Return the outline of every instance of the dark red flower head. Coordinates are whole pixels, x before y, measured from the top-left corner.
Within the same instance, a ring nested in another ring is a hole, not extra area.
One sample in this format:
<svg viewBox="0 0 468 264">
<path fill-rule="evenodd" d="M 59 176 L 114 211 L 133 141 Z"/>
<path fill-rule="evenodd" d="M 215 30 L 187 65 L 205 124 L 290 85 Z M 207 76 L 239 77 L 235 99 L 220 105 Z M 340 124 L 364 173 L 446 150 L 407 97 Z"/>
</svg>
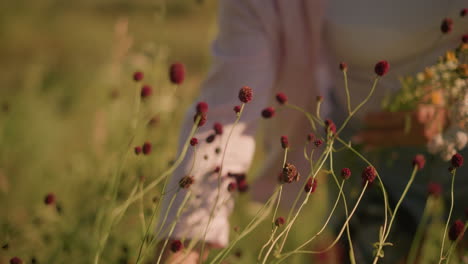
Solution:
<svg viewBox="0 0 468 264">
<path fill-rule="evenodd" d="M 202 114 L 195 114 L 194 119 L 194 121 L 195 123 L 198 117 L 199 115 L 200 117 L 200 119 L 198 123 L 198 127 L 200 127 L 204 125 L 206 123 L 207 119 L 207 115 L 204 113 L 200 113 Z"/>
<path fill-rule="evenodd" d="M 313 133 L 309 133 L 307 136 L 307 141 L 310 142 L 311 142 L 315 139 L 315 135 Z"/>
<path fill-rule="evenodd" d="M 463 8 L 460 12 L 460 16 L 462 17 L 466 16 L 468 12 L 468 8 Z"/>
<path fill-rule="evenodd" d="M 442 33 L 446 34 L 451 32 L 453 28 L 453 20 L 449 18 L 445 18 L 442 22 L 441 25 L 440 30 L 441 28 Z"/>
<path fill-rule="evenodd" d="M 133 76 L 134 81 L 139 81 L 143 80 L 144 76 L 143 72 L 138 71 L 134 73 Z"/>
<path fill-rule="evenodd" d="M 388 72 L 390 67 L 388 62 L 384 60 L 383 60 L 381 61 L 380 61 L 376 64 L 374 69 L 376 74 L 379 76 L 383 76 Z"/>
<path fill-rule="evenodd" d="M 240 90 L 238 96 L 240 101 L 244 103 L 247 103 L 251 101 L 253 96 L 253 93 L 251 88 L 247 86 L 243 86 Z"/>
<path fill-rule="evenodd" d="M 237 182 L 237 188 L 239 192 L 240 193 L 244 193 L 248 191 L 249 187 L 249 186 L 246 180 L 244 179 L 243 179 Z"/>
<path fill-rule="evenodd" d="M 278 217 L 275 221 L 275 225 L 278 227 L 283 225 L 285 224 L 285 220 L 284 217 Z"/>
<path fill-rule="evenodd" d="M 140 92 L 141 98 L 143 98 L 144 99 L 151 95 L 152 91 L 152 90 L 151 86 L 147 85 L 144 85 L 141 89 L 141 94 Z"/>
<path fill-rule="evenodd" d="M 171 251 L 175 253 L 179 251 L 183 248 L 183 245 L 181 241 L 179 240 L 173 240 L 171 243 L 170 247 Z"/>
<path fill-rule="evenodd" d="M 343 168 L 341 171 L 341 175 L 344 180 L 345 178 L 345 180 L 350 178 L 351 174 L 351 170 L 348 168 Z"/>
<path fill-rule="evenodd" d="M 10 264 L 21 264 L 23 263 L 21 259 L 18 257 L 14 257 L 10 259 Z"/>
<path fill-rule="evenodd" d="M 336 134 L 336 126 L 334 122 L 332 120 L 328 119 L 326 120 L 325 121 L 325 131 L 327 134 L 329 130 L 332 134 Z"/>
<path fill-rule="evenodd" d="M 215 122 L 213 128 L 215 132 L 215 134 L 220 135 L 224 134 L 223 133 L 223 125 L 221 123 L 217 122 Z"/>
<path fill-rule="evenodd" d="M 190 141 L 190 145 L 192 146 L 196 146 L 198 143 L 198 139 L 196 137 L 192 137 Z"/>
<path fill-rule="evenodd" d="M 452 225 L 450 229 L 448 234 L 451 241 L 454 241 L 463 236 L 464 224 L 461 220 L 457 219 Z"/>
<path fill-rule="evenodd" d="M 175 63 L 170 66 L 169 76 L 172 83 L 177 84 L 179 85 L 183 83 L 185 76 L 185 66 L 181 63 Z"/>
<path fill-rule="evenodd" d="M 458 153 L 456 153 L 456 154 L 452 156 L 451 163 L 454 168 L 458 168 L 462 166 L 464 161 L 464 159 L 462 155 Z"/>
<path fill-rule="evenodd" d="M 134 149 L 135 154 L 138 155 L 142 152 L 142 147 L 140 146 L 136 146 Z"/>
<path fill-rule="evenodd" d="M 189 175 L 185 176 L 179 181 L 179 187 L 184 189 L 188 189 L 194 182 L 194 177 L 192 176 L 187 176 Z"/>
<path fill-rule="evenodd" d="M 371 183 L 375 180 L 376 176 L 376 171 L 374 167 L 370 166 L 369 166 L 365 168 L 362 173 L 362 179 L 365 181 L 369 181 L 367 182 Z"/>
<path fill-rule="evenodd" d="M 347 71 L 347 67 L 348 68 L 346 63 L 345 62 L 341 62 L 339 65 L 339 69 L 342 71 Z"/>
<path fill-rule="evenodd" d="M 237 185 L 236 182 L 231 182 L 230 184 L 229 182 L 227 189 L 229 192 L 233 192 L 237 189 Z"/>
<path fill-rule="evenodd" d="M 317 96 L 316 99 L 317 102 L 322 102 L 323 100 L 323 96 Z"/>
<path fill-rule="evenodd" d="M 212 143 L 215 139 L 215 136 L 217 135 L 214 134 L 209 135 L 206 139 L 207 144 L 208 143 Z"/>
<path fill-rule="evenodd" d="M 316 189 L 317 185 L 317 179 L 313 179 L 312 177 L 310 178 L 309 178 L 304 188 L 304 191 L 307 193 L 314 193 Z"/>
<path fill-rule="evenodd" d="M 466 44 L 467 42 L 468 44 L 468 34 L 466 34 L 462 36 L 462 42 Z"/>
<path fill-rule="evenodd" d="M 44 199 L 44 203 L 47 205 L 51 205 L 55 203 L 56 199 L 56 198 L 55 194 L 51 193 L 48 193 Z"/>
<path fill-rule="evenodd" d="M 263 112 L 261 113 L 262 117 L 267 119 L 273 117 L 275 114 L 275 109 L 272 107 L 268 107 L 261 111 Z"/>
<path fill-rule="evenodd" d="M 280 92 L 276 94 L 276 99 L 278 103 L 282 105 L 286 103 L 288 99 L 286 95 L 284 93 Z"/>
<path fill-rule="evenodd" d="M 288 138 L 287 136 L 281 136 L 280 140 L 282 148 L 285 149 L 289 147 L 289 143 Z"/>
<path fill-rule="evenodd" d="M 148 155 L 150 154 L 152 150 L 152 146 L 150 142 L 146 142 L 143 144 L 142 151 L 144 155 Z"/>
<path fill-rule="evenodd" d="M 233 109 L 236 114 L 240 112 L 241 111 L 241 107 L 239 106 L 234 106 L 234 108 Z"/>
<path fill-rule="evenodd" d="M 316 139 L 314 142 L 314 144 L 317 148 L 321 146 L 323 143 L 324 142 L 320 139 Z"/>
<path fill-rule="evenodd" d="M 420 170 L 424 168 L 426 160 L 425 159 L 424 155 L 420 154 L 417 154 L 414 158 L 412 164 L 414 165 L 412 166 L 417 166 L 418 168 L 418 170 Z"/>
<path fill-rule="evenodd" d="M 427 189 L 429 197 L 430 196 L 439 197 L 441 195 L 442 191 L 442 186 L 440 184 L 432 182 L 431 181 L 428 185 Z"/>
<path fill-rule="evenodd" d="M 294 165 L 290 163 L 286 163 L 283 169 L 282 174 L 282 182 L 286 183 L 290 183 L 294 181 L 298 181 L 300 177 L 300 175 L 297 169 Z"/>
<path fill-rule="evenodd" d="M 202 101 L 202 102 L 197 103 L 196 108 L 196 112 L 199 114 L 206 114 L 208 111 L 208 105 L 207 103 Z"/>
</svg>

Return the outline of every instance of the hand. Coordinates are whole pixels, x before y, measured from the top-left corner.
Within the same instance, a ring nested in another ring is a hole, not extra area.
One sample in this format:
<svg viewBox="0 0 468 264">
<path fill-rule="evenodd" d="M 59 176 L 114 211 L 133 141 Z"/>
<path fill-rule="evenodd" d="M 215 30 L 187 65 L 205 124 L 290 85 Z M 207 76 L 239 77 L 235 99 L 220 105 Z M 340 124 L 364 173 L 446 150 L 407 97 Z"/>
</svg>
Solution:
<svg viewBox="0 0 468 264">
<path fill-rule="evenodd" d="M 364 118 L 365 129 L 356 134 L 352 139 L 354 143 L 363 144 L 368 148 L 399 146 L 412 146 L 423 145 L 429 142 L 432 138 L 443 130 L 446 126 L 448 122 L 446 108 L 430 105 L 420 105 L 416 110 L 408 112 L 378 112 L 370 113 Z"/>
</svg>

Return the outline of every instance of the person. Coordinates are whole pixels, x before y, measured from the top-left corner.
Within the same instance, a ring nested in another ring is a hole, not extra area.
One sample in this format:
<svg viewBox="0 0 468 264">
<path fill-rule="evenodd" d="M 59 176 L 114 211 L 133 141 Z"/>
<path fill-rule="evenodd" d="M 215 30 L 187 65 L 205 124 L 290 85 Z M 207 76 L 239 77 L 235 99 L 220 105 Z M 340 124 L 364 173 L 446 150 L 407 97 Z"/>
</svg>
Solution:
<svg viewBox="0 0 468 264">
<path fill-rule="evenodd" d="M 427 142 L 437 131 L 434 126 L 441 127 L 446 121 L 444 113 L 428 106 L 419 108 L 411 115 L 416 125 L 410 133 L 404 133 L 402 113 L 381 112 L 380 104 L 384 96 L 400 88 L 398 77 L 415 73 L 434 63 L 449 48 L 453 48 L 468 28 L 465 18 L 459 16 L 464 0 L 403 0 L 385 1 L 363 0 L 350 1 L 334 0 L 221 0 L 219 12 L 219 33 L 212 47 L 213 65 L 196 102 L 203 101 L 209 105 L 208 121 L 194 136 L 200 140 L 195 156 L 190 151 L 169 182 L 168 190 L 176 189 L 180 178 L 189 173 L 196 179 L 190 190 L 182 190 L 170 208 L 167 221 L 158 223 L 165 231 L 176 218 L 177 211 L 189 191 L 194 199 L 189 199 L 170 237 L 174 239 L 204 239 L 211 248 L 227 246 L 229 239 L 229 217 L 234 205 L 232 195 L 227 189 L 230 179 L 226 173 L 245 173 L 251 165 L 255 146 L 255 134 L 258 129 L 261 111 L 270 104 L 276 92 L 281 91 L 288 95 L 288 100 L 310 112 L 315 112 L 316 96 L 323 96 L 322 116 L 332 118 L 339 127 L 346 115 L 346 102 L 342 73 L 338 68 L 339 62 L 344 61 L 348 66 L 348 79 L 353 107 L 362 101 L 368 93 L 374 75 L 373 67 L 377 61 L 387 60 L 392 68 L 380 81 L 373 97 L 356 115 L 345 131 L 355 141 L 374 148 L 391 147 L 387 154 L 399 154 L 396 161 L 413 158 L 408 156 L 423 151 Z M 308 171 L 302 152 L 305 136 L 310 132 L 310 126 L 303 114 L 289 109 L 280 109 L 272 120 L 266 123 L 265 151 L 268 155 L 259 181 L 251 186 L 252 195 L 259 200 L 271 195 L 284 156 L 279 141 L 280 135 L 288 135 L 291 146 L 301 146 L 291 149 L 287 160 L 297 165 L 299 171 Z M 403 204 L 403 210 L 412 223 L 407 225 L 413 227 L 420 217 L 425 202 L 425 186 L 432 176 L 448 186 L 449 177 L 441 177 L 441 170 L 434 169 L 425 177 L 420 178 L 409 196 Z M 410 169 L 402 173 L 402 167 L 377 162 L 375 166 L 383 177 L 393 208 L 407 181 L 400 179 L 398 175 L 409 175 Z M 352 232 L 356 239 L 356 255 L 358 263 L 368 263 L 373 253 L 370 238 L 377 240 L 376 229 L 370 223 L 368 228 L 358 228 Z M 253 89 L 254 99 L 246 105 L 239 123 L 234 127 L 226 149 L 227 134 L 233 128 L 235 117 L 233 107 L 240 104 L 237 94 L 240 88 L 247 85 Z M 187 113 L 180 137 L 180 143 L 185 141 L 193 124 L 195 102 Z M 440 25 L 442 19 L 451 16 L 455 25 L 449 34 L 441 34 Z M 226 151 L 222 168 L 220 196 L 217 200 L 218 177 L 215 170 L 220 164 L 223 155 L 215 154 Z M 222 123 L 224 133 L 215 137 L 210 144 L 205 140 L 212 135 L 214 122 Z M 386 253 L 382 263 L 397 263 L 405 254 L 390 254 Z M 459 184 L 457 201 L 466 201 L 467 184 Z M 296 193 L 301 184 L 285 185 L 284 193 Z M 218 201 L 216 213 L 207 230 L 208 220 L 215 201 Z M 184 263 L 195 263 L 199 257 L 194 250 Z M 168 210 L 171 198 L 169 194 L 163 201 L 162 211 Z M 355 216 L 372 220 L 367 211 Z M 362 207 L 369 208 L 373 199 L 368 198 Z M 394 228 L 396 234 L 405 233 L 403 229 Z M 457 211 L 467 202 L 458 202 Z M 446 165 L 436 164 L 440 168 L 446 172 Z M 377 198 L 378 206 L 382 207 L 382 200 Z M 286 197 L 284 203 L 292 202 Z M 401 221 L 397 226 L 405 226 Z"/>
</svg>

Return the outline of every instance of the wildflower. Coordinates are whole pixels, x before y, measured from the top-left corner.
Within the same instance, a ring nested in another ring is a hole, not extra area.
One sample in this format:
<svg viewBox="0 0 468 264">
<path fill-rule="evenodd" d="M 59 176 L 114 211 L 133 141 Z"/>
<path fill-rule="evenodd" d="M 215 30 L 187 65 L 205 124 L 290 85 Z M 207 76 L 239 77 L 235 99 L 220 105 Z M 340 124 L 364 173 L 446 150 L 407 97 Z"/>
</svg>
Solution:
<svg viewBox="0 0 468 264">
<path fill-rule="evenodd" d="M 152 150 L 152 146 L 150 142 L 146 142 L 143 144 L 142 151 L 144 155 L 148 155 L 150 154 Z"/>
<path fill-rule="evenodd" d="M 309 133 L 307 136 L 307 141 L 310 142 L 311 142 L 315 139 L 315 135 L 313 133 Z"/>
<path fill-rule="evenodd" d="M 237 188 L 237 184 L 234 182 L 232 182 L 228 184 L 227 190 L 230 192 L 232 192 L 236 190 Z"/>
<path fill-rule="evenodd" d="M 429 196 L 438 197 L 439 197 L 442 192 L 442 188 L 440 184 L 431 182 L 428 185 L 427 191 Z"/>
<path fill-rule="evenodd" d="M 286 103 L 288 99 L 286 95 L 284 93 L 280 92 L 276 94 L 276 99 L 278 103 L 282 105 Z"/>
<path fill-rule="evenodd" d="M 21 259 L 18 257 L 14 257 L 10 259 L 10 264 L 21 264 L 23 263 Z"/>
<path fill-rule="evenodd" d="M 320 139 L 316 139 L 314 142 L 314 144 L 317 148 L 321 146 L 323 143 L 324 142 Z"/>
<path fill-rule="evenodd" d="M 440 29 L 441 29 L 442 33 L 446 34 L 447 33 L 451 32 L 451 31 L 453 28 L 453 20 L 449 18 L 445 18 L 442 22 Z"/>
<path fill-rule="evenodd" d="M 215 122 L 214 125 L 213 129 L 214 129 L 216 135 L 222 135 L 223 133 L 223 128 L 222 124 L 221 124 L 217 122 Z"/>
<path fill-rule="evenodd" d="M 419 171 L 420 170 L 423 169 L 425 165 L 425 159 L 424 155 L 418 154 L 414 157 L 412 164 L 414 165 L 412 166 L 417 166 Z"/>
<path fill-rule="evenodd" d="M 183 245 L 181 241 L 179 240 L 174 240 L 173 242 L 172 240 L 170 247 L 172 252 L 176 253 L 176 252 L 180 251 L 183 247 Z"/>
<path fill-rule="evenodd" d="M 181 63 L 175 63 L 170 66 L 169 76 L 172 83 L 179 85 L 184 81 L 185 75 L 185 66 Z"/>
<path fill-rule="evenodd" d="M 282 148 L 285 149 L 289 147 L 288 137 L 286 136 L 281 136 L 280 140 Z"/>
<path fill-rule="evenodd" d="M 463 8 L 460 12 L 460 16 L 462 17 L 466 16 L 466 15 L 468 12 L 468 8 Z"/>
<path fill-rule="evenodd" d="M 333 134 L 336 134 L 336 126 L 334 122 L 332 120 L 328 119 L 326 120 L 325 121 L 325 132 L 328 133 L 329 131 Z"/>
<path fill-rule="evenodd" d="M 200 117 L 200 119 L 198 123 L 198 127 L 200 127 L 204 125 L 206 123 L 207 119 L 207 115 L 204 113 L 200 113 L 202 114 L 195 114 L 194 119 L 194 123 L 199 115 Z"/>
<path fill-rule="evenodd" d="M 275 109 L 272 107 L 268 107 L 263 110 L 262 111 L 261 113 L 262 117 L 267 119 L 273 117 L 275 114 Z"/>
<path fill-rule="evenodd" d="M 317 96 L 316 99 L 317 102 L 322 102 L 323 100 L 323 96 Z"/>
<path fill-rule="evenodd" d="M 315 192 L 317 185 L 317 180 L 312 178 L 312 177 L 308 179 L 307 183 L 304 188 L 304 191 L 307 193 L 311 193 Z"/>
<path fill-rule="evenodd" d="M 339 64 L 339 69 L 342 71 L 347 71 L 347 67 L 348 68 L 346 63 L 342 62 Z"/>
<path fill-rule="evenodd" d="M 348 168 L 343 168 L 341 171 L 341 175 L 344 180 L 345 178 L 345 180 L 350 178 L 351 174 L 351 170 Z"/>
<path fill-rule="evenodd" d="M 198 139 L 196 137 L 192 137 L 190 141 L 190 145 L 192 146 L 196 146 L 198 143 Z"/>
<path fill-rule="evenodd" d="M 458 153 L 456 153 L 456 154 L 452 156 L 451 163 L 454 168 L 458 168 L 462 166 L 463 164 L 464 159 L 462 155 Z"/>
<path fill-rule="evenodd" d="M 294 165 L 290 163 L 286 163 L 283 169 L 282 174 L 282 181 L 286 183 L 290 183 L 294 181 L 298 181 L 300 177 L 300 175 L 297 169 Z"/>
<path fill-rule="evenodd" d="M 213 142 L 215 138 L 215 134 L 213 134 L 209 135 L 206 139 L 207 144 L 208 143 L 212 143 Z"/>
<path fill-rule="evenodd" d="M 133 76 L 134 81 L 138 81 L 136 82 L 143 80 L 144 76 L 143 72 L 138 71 L 134 73 Z"/>
<path fill-rule="evenodd" d="M 206 114 L 208 111 L 208 105 L 207 103 L 202 101 L 202 102 L 197 103 L 196 108 L 196 112 L 199 114 Z"/>
<path fill-rule="evenodd" d="M 141 89 L 141 94 L 140 92 L 141 98 L 143 98 L 144 99 L 151 95 L 152 91 L 152 90 L 151 86 L 147 85 L 144 85 Z"/>
<path fill-rule="evenodd" d="M 45 198 L 44 201 L 45 204 L 48 205 L 54 204 L 56 200 L 56 198 L 55 194 L 51 193 L 48 193 Z"/>
<path fill-rule="evenodd" d="M 284 217 L 279 217 L 275 220 L 275 224 L 278 228 L 279 227 L 285 224 L 285 220 Z"/>
<path fill-rule="evenodd" d="M 381 77 L 382 76 L 383 76 L 388 72 L 389 68 L 390 67 L 388 62 L 384 60 L 383 60 L 381 61 L 380 61 L 376 64 L 374 69 L 376 74 Z"/>
<path fill-rule="evenodd" d="M 251 88 L 247 86 L 243 86 L 240 90 L 238 96 L 240 101 L 244 103 L 247 103 L 251 101 L 253 96 L 252 90 Z"/>
<path fill-rule="evenodd" d="M 179 182 L 179 187 L 184 189 L 188 189 L 194 182 L 194 177 L 192 176 L 184 176 Z"/>
<path fill-rule="evenodd" d="M 375 180 L 376 176 L 376 172 L 374 167 L 370 166 L 369 166 L 365 168 L 362 173 L 362 179 L 365 181 L 369 181 L 367 182 L 371 183 Z"/>
<path fill-rule="evenodd" d="M 451 241 L 455 241 L 456 240 L 460 237 L 460 238 L 463 236 L 464 224 L 461 220 L 456 220 L 452 225 L 450 229 L 448 234 Z"/>
<path fill-rule="evenodd" d="M 222 167 L 218 166 L 214 169 L 214 173 L 219 173 L 221 168 Z"/>
<path fill-rule="evenodd" d="M 234 106 L 234 108 L 233 109 L 236 114 L 240 112 L 241 111 L 241 107 L 239 106 Z"/>
<path fill-rule="evenodd" d="M 244 193 L 248 191 L 249 187 L 246 180 L 244 179 L 242 180 L 240 180 L 237 184 L 237 188 L 240 193 Z"/>
<path fill-rule="evenodd" d="M 140 146 L 136 146 L 134 149 L 135 154 L 138 155 L 142 152 L 142 147 Z"/>
</svg>

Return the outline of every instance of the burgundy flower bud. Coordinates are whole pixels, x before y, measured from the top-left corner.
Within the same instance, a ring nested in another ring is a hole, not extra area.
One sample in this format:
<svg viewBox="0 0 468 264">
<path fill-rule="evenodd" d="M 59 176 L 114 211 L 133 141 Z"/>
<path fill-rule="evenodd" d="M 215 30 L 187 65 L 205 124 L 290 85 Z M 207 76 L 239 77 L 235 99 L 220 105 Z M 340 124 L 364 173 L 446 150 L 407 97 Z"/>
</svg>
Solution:
<svg viewBox="0 0 468 264">
<path fill-rule="evenodd" d="M 134 73 L 133 76 L 134 81 L 138 81 L 136 82 L 143 80 L 144 76 L 143 72 L 138 71 Z"/>
<path fill-rule="evenodd" d="M 309 178 L 304 188 L 304 191 L 307 193 L 314 193 L 316 189 L 317 185 L 317 179 Z"/>
<path fill-rule="evenodd" d="M 458 153 L 456 153 L 456 154 L 452 156 L 451 163 L 454 168 L 458 168 L 462 166 L 464 161 L 464 159 L 462 155 Z"/>
<path fill-rule="evenodd" d="M 251 88 L 247 86 L 245 86 L 240 89 L 239 94 L 238 96 L 240 101 L 244 103 L 247 103 L 251 101 L 253 96 L 253 93 Z"/>
<path fill-rule="evenodd" d="M 195 114 L 194 118 L 194 122 L 196 122 L 197 117 L 200 116 L 200 119 L 198 123 L 198 127 L 200 127 L 204 125 L 206 123 L 207 119 L 207 115 L 204 113 L 200 113 L 202 114 Z"/>
<path fill-rule="evenodd" d="M 341 62 L 339 65 L 339 69 L 342 71 L 347 71 L 348 66 L 347 65 L 345 62 Z"/>
<path fill-rule="evenodd" d="M 199 114 L 206 114 L 208 111 L 208 105 L 207 103 L 202 101 L 202 102 L 197 103 L 196 108 L 196 112 Z"/>
<path fill-rule="evenodd" d="M 282 177 L 282 182 L 289 183 L 290 183 L 294 181 L 298 181 L 300 177 L 300 175 L 297 169 L 294 165 L 290 163 L 286 163 L 284 167 L 283 166 Z"/>
<path fill-rule="evenodd" d="M 462 42 L 466 44 L 467 42 L 468 44 L 468 34 L 466 34 L 462 36 Z"/>
<path fill-rule="evenodd" d="M 282 105 L 286 103 L 288 99 L 286 95 L 284 93 L 280 92 L 276 94 L 276 99 L 278 103 Z"/>
<path fill-rule="evenodd" d="M 285 220 L 284 217 L 279 217 L 275 220 L 275 224 L 278 228 L 279 227 L 285 224 Z"/>
<path fill-rule="evenodd" d="M 212 143 L 213 142 L 215 138 L 215 134 L 213 134 L 209 135 L 206 139 L 207 144 L 208 143 Z"/>
<path fill-rule="evenodd" d="M 460 16 L 463 17 L 465 17 L 468 12 L 468 8 L 463 8 L 460 12 Z"/>
<path fill-rule="evenodd" d="M 142 147 L 140 146 L 136 146 L 134 149 L 135 154 L 138 155 L 142 152 Z"/>
<path fill-rule="evenodd" d="M 150 142 L 146 142 L 143 144 L 142 151 L 144 155 L 148 155 L 150 154 L 152 150 L 152 146 Z"/>
<path fill-rule="evenodd" d="M 460 236 L 460 239 L 463 235 L 464 227 L 464 223 L 460 220 L 459 219 L 455 221 L 450 228 L 448 235 L 449 235 L 449 239 L 452 241 L 456 241 Z"/>
<path fill-rule="evenodd" d="M 179 187 L 184 189 L 188 189 L 194 182 L 194 177 L 192 176 L 184 176 L 179 182 Z"/>
<path fill-rule="evenodd" d="M 365 168 L 362 173 L 362 179 L 365 181 L 369 181 L 367 182 L 371 183 L 375 180 L 376 176 L 376 172 L 374 167 L 370 166 L 369 166 Z"/>
<path fill-rule="evenodd" d="M 214 173 L 219 173 L 221 169 L 221 168 L 222 167 L 218 166 L 214 169 Z"/>
<path fill-rule="evenodd" d="M 237 184 L 237 188 L 240 193 L 244 193 L 248 191 L 249 187 L 249 185 L 248 185 L 246 180 L 245 179 L 240 181 Z"/>
<path fill-rule="evenodd" d="M 414 165 L 412 166 L 417 166 L 418 168 L 418 170 L 420 170 L 424 168 L 426 160 L 425 159 L 424 155 L 418 154 L 414 157 L 412 164 Z"/>
<path fill-rule="evenodd" d="M 48 193 L 44 199 L 44 203 L 47 205 L 51 205 L 55 203 L 56 199 L 56 198 L 55 194 L 51 193 Z"/>
<path fill-rule="evenodd" d="M 449 172 L 451 173 L 456 169 L 452 166 L 450 166 L 448 169 Z"/>
<path fill-rule="evenodd" d="M 234 108 L 233 109 L 236 114 L 240 112 L 241 111 L 241 107 L 239 106 L 234 106 Z"/>
<path fill-rule="evenodd" d="M 307 141 L 310 142 L 311 142 L 315 139 L 315 135 L 313 133 L 309 133 L 307 136 Z"/>
<path fill-rule="evenodd" d="M 317 96 L 316 99 L 317 102 L 322 102 L 323 100 L 323 96 Z"/>
<path fill-rule="evenodd" d="M 327 134 L 329 130 L 332 134 L 336 134 L 336 126 L 334 122 L 332 120 L 328 119 L 326 120 L 325 121 L 325 131 Z"/>
<path fill-rule="evenodd" d="M 21 264 L 23 263 L 21 259 L 18 257 L 14 257 L 10 259 L 10 264 Z"/>
<path fill-rule="evenodd" d="M 175 253 L 179 251 L 183 248 L 183 245 L 181 241 L 179 240 L 173 240 L 171 243 L 170 247 L 171 251 Z"/>
<path fill-rule="evenodd" d="M 439 197 L 440 196 L 442 192 L 442 188 L 440 184 L 432 182 L 431 181 L 428 185 L 427 190 L 429 196 Z"/>
<path fill-rule="evenodd" d="M 177 84 L 179 85 L 183 83 L 185 76 L 185 66 L 181 63 L 175 63 L 171 65 L 170 68 L 169 74 L 170 80 L 173 84 Z"/>
<path fill-rule="evenodd" d="M 282 148 L 285 149 L 289 147 L 288 137 L 286 136 L 281 136 L 280 140 Z"/>
<path fill-rule="evenodd" d="M 442 33 L 446 34 L 451 32 L 453 28 L 453 20 L 449 18 L 445 18 L 442 22 L 440 29 L 441 29 Z"/>
<path fill-rule="evenodd" d="M 222 135 L 223 133 L 223 125 L 221 123 L 217 122 L 215 122 L 213 128 L 215 132 L 216 135 Z"/>
<path fill-rule="evenodd" d="M 198 143 L 198 139 L 196 137 L 192 137 L 190 141 L 190 145 L 192 146 L 196 146 Z"/>
<path fill-rule="evenodd" d="M 144 85 L 141 89 L 141 94 L 140 92 L 141 98 L 143 98 L 144 99 L 151 95 L 152 91 L 152 90 L 151 86 L 147 85 Z"/>
<path fill-rule="evenodd" d="M 345 178 L 345 180 L 350 178 L 351 174 L 351 170 L 348 168 L 343 168 L 341 171 L 341 175 L 344 180 Z"/>
<path fill-rule="evenodd" d="M 262 111 L 262 117 L 267 119 L 273 117 L 275 114 L 275 109 L 272 107 L 268 107 L 263 110 Z"/>
<path fill-rule="evenodd" d="M 323 143 L 324 142 L 320 139 L 316 139 L 314 142 L 314 144 L 317 148 L 321 146 Z"/>
<path fill-rule="evenodd" d="M 227 190 L 230 192 L 234 192 L 237 188 L 237 184 L 234 182 L 232 182 L 228 184 Z"/>
<path fill-rule="evenodd" d="M 382 61 L 380 61 L 376 64 L 374 69 L 376 74 L 379 76 L 383 76 L 388 72 L 390 67 L 388 62 L 384 60 Z"/>
</svg>

